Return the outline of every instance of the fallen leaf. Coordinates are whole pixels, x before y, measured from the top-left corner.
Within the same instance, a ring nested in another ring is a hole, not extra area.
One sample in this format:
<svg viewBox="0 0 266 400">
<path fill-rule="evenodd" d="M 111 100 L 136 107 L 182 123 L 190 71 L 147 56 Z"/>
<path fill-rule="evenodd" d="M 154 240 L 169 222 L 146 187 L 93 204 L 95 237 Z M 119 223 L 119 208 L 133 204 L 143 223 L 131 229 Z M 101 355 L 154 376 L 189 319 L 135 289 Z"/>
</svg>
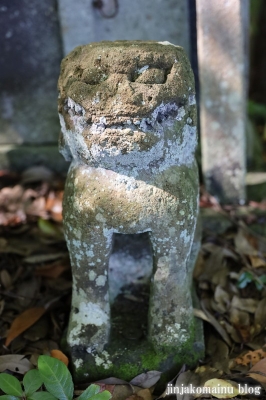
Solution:
<svg viewBox="0 0 266 400">
<path fill-rule="evenodd" d="M 149 389 L 142 389 L 138 391 L 137 394 L 140 398 L 140 399 L 147 400 L 153 400 L 152 394 L 151 393 Z"/>
<path fill-rule="evenodd" d="M 222 323 L 221 324 L 233 340 L 234 342 L 238 343 L 242 343 L 242 339 L 239 333 L 236 329 L 236 328 L 231 325 L 232 324 L 226 323 L 228 322 L 224 320 L 220 322 Z"/>
<path fill-rule="evenodd" d="M 135 393 L 130 396 L 125 399 L 127 400 L 152 400 L 152 397 L 151 392 L 147 389 L 142 389 Z"/>
<path fill-rule="evenodd" d="M 4 270 L 1 270 L 0 274 L 0 278 L 1 282 L 5 289 L 9 288 L 12 284 L 12 279 L 9 273 L 6 269 L 2 269 Z"/>
<path fill-rule="evenodd" d="M 254 316 L 255 325 L 260 325 L 260 326 L 263 330 L 266 326 L 266 311 L 265 313 L 266 307 L 266 297 L 259 302 L 257 308 L 255 312 L 255 318 Z"/>
<path fill-rule="evenodd" d="M 263 359 L 256 363 L 248 372 L 248 376 L 252 378 L 261 383 L 266 383 L 266 358 L 263 358 Z"/>
<path fill-rule="evenodd" d="M 178 377 L 173 388 L 173 390 L 175 390 L 177 400 L 190 400 L 194 399 L 194 395 L 189 393 L 183 393 L 183 388 L 185 387 L 189 387 L 189 385 L 191 385 L 197 387 L 199 386 L 200 378 L 196 373 L 189 370 L 188 371 L 181 373 Z"/>
<path fill-rule="evenodd" d="M 211 333 L 207 339 L 206 348 L 206 355 L 210 355 L 208 356 L 211 357 L 211 366 L 218 370 L 228 373 L 230 372 L 229 367 L 229 349 L 226 343 L 223 341 L 217 338 L 217 335 L 212 334 Z M 215 377 L 214 375 L 213 378 Z M 211 378 L 210 376 L 209 379 Z"/>
<path fill-rule="evenodd" d="M 266 351 L 263 349 L 257 349 L 259 350 L 249 351 L 245 354 L 242 356 L 236 357 L 234 360 L 236 364 L 247 366 L 250 366 L 250 364 L 253 366 L 262 359 L 266 357 Z"/>
<path fill-rule="evenodd" d="M 206 381 L 212 379 L 216 378 L 220 378 L 222 376 L 223 372 L 216 369 L 208 365 L 203 365 L 196 368 L 195 372 L 199 378 L 199 381 L 198 386 L 200 386 L 202 387 Z"/>
<path fill-rule="evenodd" d="M 259 255 L 249 255 L 249 257 L 251 264 L 252 267 L 255 268 L 265 267 L 266 266 L 266 262 L 264 258 Z"/>
<path fill-rule="evenodd" d="M 209 380 L 205 382 L 203 389 L 204 391 L 204 388 L 209 388 L 210 391 L 206 393 L 209 393 L 214 397 L 222 399 L 232 398 L 240 394 L 236 383 L 232 381 L 214 378 Z M 207 392 L 202 392 L 205 393 Z"/>
<path fill-rule="evenodd" d="M 257 300 L 250 298 L 239 298 L 238 296 L 234 296 L 232 299 L 231 306 L 240 310 L 245 311 L 249 313 L 255 313 L 256 310 L 258 306 L 258 300 Z"/>
<path fill-rule="evenodd" d="M 237 233 L 237 234 L 234 239 L 236 249 L 238 252 L 238 253 L 247 255 L 252 256 L 257 256 L 258 253 L 256 248 L 252 245 L 248 239 L 248 237 L 244 231 L 244 230 L 240 228 Z"/>
<path fill-rule="evenodd" d="M 17 317 L 16 317 L 12 323 L 5 342 L 5 346 L 9 346 L 10 343 L 18 336 L 40 319 L 42 315 L 47 311 L 44 307 L 35 307 L 29 309 L 25 311 Z"/>
<path fill-rule="evenodd" d="M 61 361 L 67 366 L 68 366 L 69 362 L 69 360 L 67 356 L 61 351 L 57 349 L 51 350 L 51 354 L 50 352 L 51 357 L 53 357 Z"/>
<path fill-rule="evenodd" d="M 217 285 L 214 294 L 214 299 L 216 303 L 217 308 L 216 311 L 218 311 L 220 313 L 224 313 L 228 310 L 230 303 L 230 297 L 228 293 L 219 285 Z"/>
<path fill-rule="evenodd" d="M 201 301 L 201 305 L 203 310 L 205 314 L 208 319 L 208 321 L 216 330 L 221 336 L 226 343 L 231 347 L 232 345 L 230 338 L 227 333 L 221 325 L 212 315 L 206 308 L 204 302 L 205 301 Z"/>
<path fill-rule="evenodd" d="M 47 254 L 42 254 L 34 255 L 24 258 L 24 262 L 31 264 L 40 263 L 56 260 L 56 259 L 66 257 L 68 253 L 64 252 L 65 253 L 59 252 L 61 253 Z"/>
<path fill-rule="evenodd" d="M 0 372 L 4 372 L 6 370 L 17 373 L 24 374 L 29 370 L 34 368 L 32 363 L 23 355 L 13 354 L 9 354 L 11 355 L 4 355 L 0 356 Z"/>
<path fill-rule="evenodd" d="M 126 384 L 114 384 L 114 388 L 112 392 L 112 400 L 124 400 L 133 394 L 133 387 L 131 387 L 126 381 Z M 97 385 L 98 383 L 101 387 L 102 390 L 102 387 L 111 386 L 100 382 L 96 382 Z M 111 380 L 115 380 L 117 378 L 110 378 Z M 102 381 L 106 381 L 106 378 L 105 380 Z M 107 380 L 109 379 L 108 377 Z"/>
<path fill-rule="evenodd" d="M 149 388 L 155 385 L 159 380 L 161 376 L 162 372 L 156 371 L 149 371 L 145 373 L 143 373 L 133 378 L 130 382 L 130 384 L 144 388 Z"/>
<path fill-rule="evenodd" d="M 46 265 L 36 268 L 35 273 L 36 276 L 43 276 L 43 277 L 56 279 L 57 278 L 65 271 L 69 269 L 70 269 L 70 265 L 68 261 L 59 261 L 61 262 L 57 262 L 50 264 Z"/>
</svg>

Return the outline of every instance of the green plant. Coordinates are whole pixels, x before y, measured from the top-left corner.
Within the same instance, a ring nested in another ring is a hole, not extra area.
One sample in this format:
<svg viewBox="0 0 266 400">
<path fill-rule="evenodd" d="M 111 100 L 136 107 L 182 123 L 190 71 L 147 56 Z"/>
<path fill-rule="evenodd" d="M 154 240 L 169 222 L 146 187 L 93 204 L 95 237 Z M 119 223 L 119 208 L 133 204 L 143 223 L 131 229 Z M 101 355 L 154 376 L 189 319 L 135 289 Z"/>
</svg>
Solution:
<svg viewBox="0 0 266 400">
<path fill-rule="evenodd" d="M 74 388 L 72 377 L 66 365 L 57 359 L 47 356 L 40 356 L 38 360 L 38 370 L 31 370 L 26 373 L 22 380 L 24 391 L 18 379 L 13 376 L 6 373 L 0 373 L 0 389 L 7 394 L 0 396 L 0 400 L 73 400 Z M 106 390 L 100 393 L 100 386 L 92 384 L 75 400 L 109 400 L 111 397 L 111 393 Z M 44 383 L 46 391 L 38 391 Z"/>
<path fill-rule="evenodd" d="M 257 290 L 261 291 L 266 283 L 266 275 L 264 274 L 258 277 L 259 276 L 254 276 L 254 274 L 248 271 L 246 271 L 242 273 L 238 279 L 237 286 L 238 288 L 242 289 L 246 287 L 249 283 L 254 282 L 256 286 Z"/>
</svg>

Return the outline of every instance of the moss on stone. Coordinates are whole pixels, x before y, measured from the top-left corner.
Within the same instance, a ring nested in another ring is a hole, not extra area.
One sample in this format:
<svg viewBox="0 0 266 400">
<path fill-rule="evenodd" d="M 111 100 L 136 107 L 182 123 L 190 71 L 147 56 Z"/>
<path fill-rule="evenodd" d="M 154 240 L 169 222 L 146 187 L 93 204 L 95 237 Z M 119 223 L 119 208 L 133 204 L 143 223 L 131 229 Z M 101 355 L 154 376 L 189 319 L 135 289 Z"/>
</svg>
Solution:
<svg viewBox="0 0 266 400">
<path fill-rule="evenodd" d="M 163 371 L 159 384 L 161 388 L 176 374 L 183 364 L 193 367 L 197 364 L 198 360 L 204 355 L 204 345 L 200 346 L 195 345 L 195 320 L 193 320 L 190 329 L 191 335 L 189 339 L 177 348 L 169 346 L 162 347 L 155 350 L 154 348 L 146 339 L 135 341 L 116 339 L 112 340 L 105 350 L 108 353 L 109 367 L 105 362 L 98 366 L 96 360 L 97 359 L 96 352 L 93 356 L 82 349 L 78 348 L 74 352 L 72 348 L 73 360 L 83 357 L 84 363 L 80 368 L 76 368 L 74 372 L 74 380 L 77 382 L 82 382 L 106 378 L 111 376 L 128 381 L 141 373 L 153 370 Z"/>
</svg>

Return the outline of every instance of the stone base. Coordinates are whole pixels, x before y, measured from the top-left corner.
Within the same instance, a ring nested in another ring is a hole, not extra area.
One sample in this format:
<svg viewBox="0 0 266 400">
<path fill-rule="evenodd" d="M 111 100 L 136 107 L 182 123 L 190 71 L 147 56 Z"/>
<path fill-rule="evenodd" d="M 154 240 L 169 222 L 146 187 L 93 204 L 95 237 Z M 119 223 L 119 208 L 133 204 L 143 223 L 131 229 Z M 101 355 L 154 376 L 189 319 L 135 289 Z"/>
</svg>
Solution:
<svg viewBox="0 0 266 400">
<path fill-rule="evenodd" d="M 190 338 L 190 340 L 184 343 L 178 348 L 172 348 L 168 347 L 155 350 L 149 342 L 145 339 L 139 340 L 121 339 L 121 337 L 111 340 L 110 344 L 106 346 L 106 348 L 100 355 L 96 352 L 88 353 L 86 349 L 74 347 L 70 350 L 71 358 L 74 368 L 74 378 L 75 382 L 95 381 L 110 377 L 114 377 L 128 381 L 140 374 L 149 371 L 154 370 L 163 372 L 160 380 L 159 385 L 164 385 L 177 374 L 182 365 L 185 364 L 190 367 L 195 367 L 199 359 L 204 358 L 204 345 L 201 333 L 201 321 L 195 321 L 192 331 L 196 332 L 199 324 L 199 331 Z"/>
</svg>

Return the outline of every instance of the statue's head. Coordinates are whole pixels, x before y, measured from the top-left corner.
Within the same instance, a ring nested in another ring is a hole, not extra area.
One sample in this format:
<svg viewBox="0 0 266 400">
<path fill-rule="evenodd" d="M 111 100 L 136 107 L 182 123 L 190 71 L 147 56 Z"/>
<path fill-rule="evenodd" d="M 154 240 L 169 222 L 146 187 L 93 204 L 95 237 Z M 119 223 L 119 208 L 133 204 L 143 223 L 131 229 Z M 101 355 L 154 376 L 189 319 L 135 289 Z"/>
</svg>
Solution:
<svg viewBox="0 0 266 400">
<path fill-rule="evenodd" d="M 94 43 L 77 47 L 62 61 L 61 72 L 59 80 L 59 112 L 62 130 L 62 152 L 67 160 L 72 158 L 89 165 L 115 169 L 118 165 L 126 167 L 137 167 L 136 153 L 143 160 L 145 169 L 151 163 L 156 163 L 165 158 L 168 148 L 175 144 L 191 141 L 194 153 L 196 141 L 196 117 L 193 73 L 183 49 L 166 42 L 119 41 Z"/>
</svg>

